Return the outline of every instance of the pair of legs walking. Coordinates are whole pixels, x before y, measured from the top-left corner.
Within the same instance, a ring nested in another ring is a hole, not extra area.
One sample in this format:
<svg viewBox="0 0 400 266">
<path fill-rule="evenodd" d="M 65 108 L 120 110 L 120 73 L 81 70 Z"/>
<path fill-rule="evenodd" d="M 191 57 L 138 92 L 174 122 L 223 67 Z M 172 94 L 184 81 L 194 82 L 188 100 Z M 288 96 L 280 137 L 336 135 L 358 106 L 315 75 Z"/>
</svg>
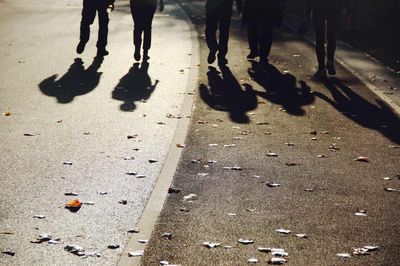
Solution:
<svg viewBox="0 0 400 266">
<path fill-rule="evenodd" d="M 81 54 L 84 50 L 86 44 L 89 40 L 90 34 L 90 25 L 93 24 L 97 12 L 98 16 L 99 26 L 97 46 L 98 54 L 101 56 L 108 55 L 108 51 L 106 50 L 108 31 L 109 16 L 108 15 L 107 9 L 109 5 L 108 1 L 100 0 L 95 1 L 89 0 L 84 0 L 83 3 L 82 16 L 80 28 L 80 41 L 77 47 L 77 53 Z"/>
<path fill-rule="evenodd" d="M 315 75 L 318 78 L 326 78 L 326 68 L 330 75 L 335 75 L 336 71 L 334 65 L 334 57 L 336 49 L 336 35 L 339 23 L 339 14 L 332 14 L 326 15 L 313 13 L 313 21 L 315 29 L 316 39 L 316 51 L 318 62 L 319 67 Z M 327 60 L 326 62 L 325 40 L 327 37 Z"/>
<path fill-rule="evenodd" d="M 207 45 L 210 51 L 208 58 L 208 63 L 212 64 L 215 61 L 217 52 L 218 52 L 218 63 L 221 65 L 226 65 L 227 61 L 226 57 L 228 50 L 228 46 L 229 34 L 232 12 L 232 6 L 227 8 L 223 8 L 223 10 L 218 9 L 211 11 L 207 11 L 206 16 L 206 28 L 205 32 Z M 219 30 L 219 40 L 217 40 L 217 30 Z"/>
<path fill-rule="evenodd" d="M 135 5 L 132 1 L 130 7 L 131 9 L 132 17 L 134 21 L 134 29 L 133 33 L 135 50 L 134 57 L 137 62 L 141 59 L 141 55 L 140 51 L 142 47 L 142 33 L 143 35 L 143 60 L 146 61 L 149 59 L 148 52 L 151 46 L 152 26 L 152 22 L 157 6 L 151 4 L 139 5 Z"/>
<path fill-rule="evenodd" d="M 258 55 L 260 58 L 260 62 L 264 65 L 268 64 L 268 59 L 272 45 L 274 24 L 271 22 L 265 21 L 265 18 L 258 17 L 260 18 L 255 18 L 249 19 L 247 31 L 250 50 L 250 54 L 248 56 L 249 59 L 255 59 Z"/>
</svg>

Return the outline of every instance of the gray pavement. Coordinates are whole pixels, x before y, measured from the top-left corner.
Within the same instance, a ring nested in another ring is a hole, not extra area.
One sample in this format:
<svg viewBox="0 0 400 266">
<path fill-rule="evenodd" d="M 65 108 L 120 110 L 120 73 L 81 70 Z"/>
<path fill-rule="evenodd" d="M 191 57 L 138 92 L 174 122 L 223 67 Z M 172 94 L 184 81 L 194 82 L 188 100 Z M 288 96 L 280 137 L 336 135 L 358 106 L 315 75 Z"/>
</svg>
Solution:
<svg viewBox="0 0 400 266">
<path fill-rule="evenodd" d="M 37 2 L 20 0 L 0 1 L 0 119 L 0 167 L 2 187 L 0 191 L 0 251 L 8 249 L 15 251 L 15 257 L 0 253 L 0 265 L 116 265 L 130 235 L 127 231 L 135 227 L 164 163 L 173 141 L 178 122 L 189 118 L 179 118 L 185 97 L 193 97 L 185 93 L 189 79 L 189 67 L 192 61 L 192 44 L 190 28 L 181 12 L 173 2 L 167 1 L 165 13 L 156 15 L 154 22 L 154 37 L 147 74 L 143 65 L 136 69 L 133 65 L 132 20 L 127 1 L 117 1 L 116 9 L 111 15 L 108 50 L 110 55 L 99 61 L 94 60 L 97 35 L 97 19 L 92 27 L 92 35 L 84 54 L 80 57 L 74 53 L 78 41 L 81 6 L 80 0 L 46 1 Z M 64 246 L 72 244 L 82 246 L 88 253 L 97 252 L 102 256 L 83 259 L 64 250 Z M 63 207 L 72 197 L 95 205 L 85 205 L 75 214 Z M 61 239 L 62 244 L 30 243 L 39 235 L 45 233 Z M 133 170 L 146 177 L 141 179 L 125 174 Z M 107 245 L 121 245 L 116 250 L 107 249 Z M 77 192 L 78 196 L 64 196 L 68 192 Z M 44 219 L 34 218 L 35 215 L 45 215 Z M 128 200 L 125 206 L 119 200 Z M 125 161 L 124 157 L 135 157 Z M 128 134 L 135 137 L 128 140 Z M 98 192 L 108 192 L 104 196 Z M 64 162 L 73 162 L 65 166 Z"/>
<path fill-rule="evenodd" d="M 266 265 L 271 255 L 257 251 L 258 247 L 282 248 L 289 253 L 287 265 L 399 265 L 399 184 L 400 164 L 399 159 L 400 129 L 399 116 L 361 81 L 339 64 L 338 75 L 325 83 L 311 79 L 316 61 L 312 46 L 286 29 L 277 34 L 271 56 L 271 66 L 266 73 L 255 63 L 244 60 L 248 52 L 245 34 L 238 17 L 233 19 L 229 57 L 229 69 L 221 69 L 216 66 L 208 67 L 205 61 L 208 52 L 204 40 L 204 2 L 181 0 L 182 5 L 191 17 L 199 33 L 201 64 L 194 112 L 184 151 L 173 182 L 181 193 L 170 193 L 141 262 L 142 265 L 158 265 L 162 260 L 181 265 L 246 265 L 249 258 L 256 257 L 261 265 Z M 352 256 L 353 248 L 376 244 L 380 249 L 367 256 Z M 202 244 L 206 242 L 222 243 L 218 248 L 207 248 Z M 254 244 L 244 245 L 238 242 L 239 238 L 254 240 Z M 348 253 L 352 255 L 349 259 L 338 258 L 337 253 Z M 286 235 L 275 232 L 280 228 L 292 230 Z M 307 234 L 307 239 L 295 237 L 297 233 Z M 269 187 L 266 183 L 279 183 L 280 187 Z M 360 157 L 368 157 L 368 162 L 356 161 Z M 230 170 L 223 167 L 240 167 L 241 170 Z M 395 188 L 398 192 L 387 192 L 386 188 Z M 184 197 L 191 194 L 197 195 L 190 198 Z"/>
</svg>

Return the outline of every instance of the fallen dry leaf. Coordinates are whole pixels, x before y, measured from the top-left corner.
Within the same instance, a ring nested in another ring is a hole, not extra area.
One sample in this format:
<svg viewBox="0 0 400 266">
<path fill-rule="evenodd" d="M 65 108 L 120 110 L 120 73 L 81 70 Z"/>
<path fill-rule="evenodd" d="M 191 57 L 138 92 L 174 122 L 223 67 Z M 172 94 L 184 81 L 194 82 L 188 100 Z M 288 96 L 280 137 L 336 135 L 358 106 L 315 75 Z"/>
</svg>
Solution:
<svg viewBox="0 0 400 266">
<path fill-rule="evenodd" d="M 71 209 L 79 209 L 81 207 L 82 203 L 77 199 L 72 199 L 71 201 L 65 204 L 65 207 Z"/>
</svg>

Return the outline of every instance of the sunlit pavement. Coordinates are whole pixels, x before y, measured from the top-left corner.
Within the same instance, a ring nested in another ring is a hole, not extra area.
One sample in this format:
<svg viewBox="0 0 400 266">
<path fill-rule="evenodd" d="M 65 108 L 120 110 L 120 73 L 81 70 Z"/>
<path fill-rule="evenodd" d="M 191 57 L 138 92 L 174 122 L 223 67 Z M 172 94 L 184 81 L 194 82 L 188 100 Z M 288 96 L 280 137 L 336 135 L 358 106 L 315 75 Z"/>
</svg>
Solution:
<svg viewBox="0 0 400 266">
<path fill-rule="evenodd" d="M 179 118 L 185 97 L 194 97 L 186 94 L 192 50 L 191 30 L 180 9 L 171 2 L 167 2 L 165 13 L 156 15 L 154 22 L 154 35 L 149 64 L 134 65 L 132 37 L 132 19 L 127 1 L 117 1 L 116 10 L 110 14 L 109 41 L 107 48 L 111 54 L 102 60 L 96 59 L 97 19 L 92 27 L 92 36 L 82 57 L 76 54 L 75 49 L 79 39 L 82 0 L 48 0 L 39 2 L 20 0 L 0 1 L 0 115 L 0 153 L 1 190 L 0 197 L 0 251 L 10 251 L 6 254 L 0 254 L 0 265 L 116 265 L 125 246 L 132 233 L 127 232 L 135 227 L 170 150 L 178 123 L 182 120 L 189 121 L 188 117 Z M 65 204 L 75 198 L 84 204 L 75 214 L 64 208 Z M 68 245 L 77 245 L 85 249 L 85 259 L 63 249 Z M 39 236 L 44 234 L 51 235 L 51 241 L 43 239 L 34 243 Z"/>
<path fill-rule="evenodd" d="M 209 67 L 206 62 L 207 50 L 204 40 L 204 1 L 181 1 L 182 5 L 188 12 L 199 32 L 201 64 L 193 117 L 185 148 L 173 182 L 174 191 L 169 196 L 141 261 L 142 265 L 172 264 L 189 265 L 245 265 L 249 260 L 264 265 L 273 258 L 270 248 L 281 248 L 288 253 L 286 265 L 398 265 L 399 248 L 399 183 L 400 165 L 399 160 L 400 128 L 399 117 L 390 106 L 379 98 L 356 77 L 338 64 L 338 75 L 324 83 L 311 79 L 316 61 L 312 46 L 284 28 L 277 36 L 270 58 L 271 67 L 265 73 L 256 62 L 248 62 L 245 58 L 248 53 L 245 31 L 238 17 L 233 18 L 229 57 L 229 68 Z M 138 262 L 132 257 L 132 263 Z"/>
</svg>

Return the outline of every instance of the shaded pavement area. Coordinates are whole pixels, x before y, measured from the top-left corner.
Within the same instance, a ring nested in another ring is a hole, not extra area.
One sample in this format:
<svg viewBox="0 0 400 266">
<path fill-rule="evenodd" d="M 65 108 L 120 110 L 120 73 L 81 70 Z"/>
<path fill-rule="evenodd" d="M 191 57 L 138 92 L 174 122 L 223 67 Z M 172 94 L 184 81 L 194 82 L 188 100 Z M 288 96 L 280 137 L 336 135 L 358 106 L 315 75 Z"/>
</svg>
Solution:
<svg viewBox="0 0 400 266">
<path fill-rule="evenodd" d="M 204 39 L 204 2 L 181 0 L 181 4 L 191 17 L 200 35 L 201 62 L 195 111 L 183 154 L 172 185 L 181 191 L 170 194 L 142 259 L 142 265 L 157 265 L 164 259 L 171 264 L 192 265 L 243 265 L 254 256 L 263 266 L 272 258 L 272 254 L 258 251 L 257 247 L 282 248 L 288 253 L 286 265 L 397 265 L 400 253 L 399 234 L 400 162 L 400 117 L 349 72 L 337 65 L 338 76 L 321 83 L 311 78 L 316 61 L 312 47 L 284 29 L 277 33 L 270 59 L 271 65 L 265 71 L 257 63 L 244 60 L 248 52 L 244 28 L 240 27 L 240 18 L 233 18 L 229 56 L 229 68 L 209 67 L 206 62 L 208 52 Z M 352 255 L 353 248 L 358 248 L 374 244 L 380 248 L 366 256 Z M 220 243 L 217 248 L 207 248 L 203 242 Z M 352 257 L 347 259 L 338 257 L 337 253 L 349 253 Z M 253 244 L 239 244 L 238 239 L 253 240 Z M 289 229 L 289 234 L 278 233 L 276 229 Z M 306 234 L 308 238 L 295 237 L 297 233 Z M 398 191 L 389 192 L 388 187 Z"/>
</svg>

